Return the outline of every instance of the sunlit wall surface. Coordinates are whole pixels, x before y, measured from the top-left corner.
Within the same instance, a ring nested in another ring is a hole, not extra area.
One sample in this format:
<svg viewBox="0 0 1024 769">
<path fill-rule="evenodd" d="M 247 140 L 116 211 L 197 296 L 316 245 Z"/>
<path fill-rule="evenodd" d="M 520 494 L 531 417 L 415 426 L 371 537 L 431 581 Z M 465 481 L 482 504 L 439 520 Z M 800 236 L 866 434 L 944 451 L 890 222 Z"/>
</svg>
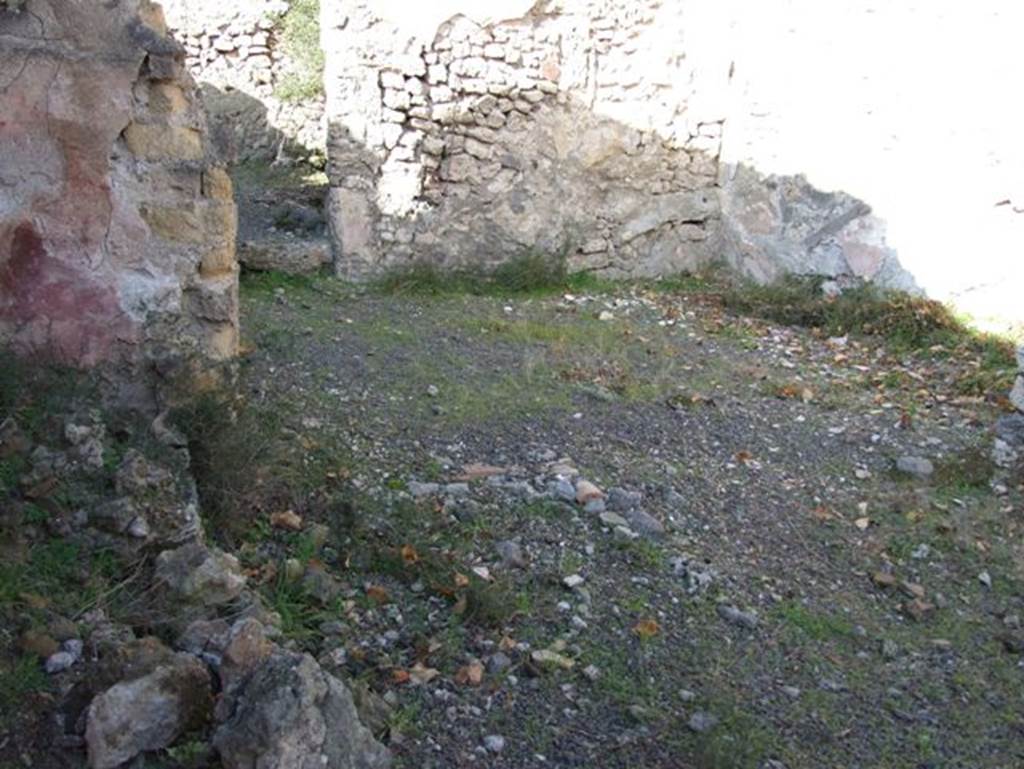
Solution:
<svg viewBox="0 0 1024 769">
<path fill-rule="evenodd" d="M 741 162 L 766 177 L 802 175 L 820 191 L 841 191 L 864 201 L 884 223 L 886 240 L 917 285 L 936 298 L 949 299 L 982 321 L 992 317 L 1024 319 L 1024 117 L 1024 45 L 1024 4 L 1007 0 L 888 0 L 554 0 L 539 4 L 523 0 L 413 2 L 381 0 L 371 7 L 392 34 L 390 46 L 394 53 L 413 52 L 445 22 L 460 13 L 483 25 L 533 13 L 563 18 L 562 55 L 570 57 L 589 34 L 586 21 L 624 3 L 642 6 L 655 18 L 632 53 L 595 59 L 592 71 L 577 73 L 563 61 L 562 87 L 596 113 L 680 144 L 702 124 L 724 120 L 721 154 L 724 169 Z M 616 91 L 614 100 L 601 97 L 604 80 Z M 340 13 L 329 13 L 328 23 L 341 24 Z"/>
</svg>

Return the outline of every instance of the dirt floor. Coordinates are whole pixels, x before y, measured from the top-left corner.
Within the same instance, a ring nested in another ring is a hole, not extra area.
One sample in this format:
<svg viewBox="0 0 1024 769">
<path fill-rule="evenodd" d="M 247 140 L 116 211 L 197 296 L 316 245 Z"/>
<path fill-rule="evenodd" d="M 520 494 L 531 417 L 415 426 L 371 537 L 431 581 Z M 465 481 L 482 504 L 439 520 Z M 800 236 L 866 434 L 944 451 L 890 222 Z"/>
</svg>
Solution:
<svg viewBox="0 0 1024 769">
<path fill-rule="evenodd" d="M 310 651 L 363 692 L 364 715 L 391 744 L 399 767 L 1015 767 L 1024 766 L 1022 493 L 1017 480 L 995 474 L 989 456 L 999 399 L 965 394 L 978 362 L 932 354 L 893 353 L 882 340 L 839 338 L 731 315 L 700 285 L 669 292 L 634 286 L 592 295 L 521 298 L 386 296 L 326 279 L 287 279 L 265 274 L 243 281 L 245 356 L 236 426 L 214 451 L 239 455 L 238 467 L 199 477 L 210 526 L 225 545 L 239 551 L 296 646 Z M 297 533 L 278 514 L 289 509 L 300 517 Z"/>
<path fill-rule="evenodd" d="M 171 419 L 188 437 L 205 531 L 219 546 L 239 556 L 251 584 L 280 619 L 280 643 L 312 654 L 354 689 L 363 720 L 390 746 L 399 768 L 846 769 L 1024 767 L 1024 479 L 992 464 L 993 425 L 1004 410 L 1014 359 L 1001 347 L 907 342 L 924 311 L 913 307 L 891 323 L 853 318 L 872 337 L 785 326 L 726 309 L 744 305 L 717 283 L 691 280 L 520 293 L 445 291 L 403 293 L 351 286 L 326 276 L 295 278 L 266 273 L 242 276 L 244 350 L 232 385 L 181 406 Z M 62 541 L 61 519 L 112 494 L 111 474 L 151 430 L 147 424 L 107 422 L 107 445 L 84 484 L 63 477 L 47 506 L 31 501 L 25 478 L 45 447 L 63 441 L 62 394 L 0 371 L 9 452 L 0 456 L 3 550 L 0 577 L 0 768 L 84 766 L 81 736 L 56 745 L 51 735 L 75 690 L 43 672 L 32 626 L 74 635 L 81 618 L 99 612 L 174 644 L 165 627 L 132 621 L 118 603 L 131 588 L 132 572 L 101 552 L 90 556 Z M 206 724 L 132 767 L 218 768 Z M 810 306 L 786 299 L 772 311 L 805 320 Z M 32 440 L 11 444 L 19 429 Z"/>
</svg>

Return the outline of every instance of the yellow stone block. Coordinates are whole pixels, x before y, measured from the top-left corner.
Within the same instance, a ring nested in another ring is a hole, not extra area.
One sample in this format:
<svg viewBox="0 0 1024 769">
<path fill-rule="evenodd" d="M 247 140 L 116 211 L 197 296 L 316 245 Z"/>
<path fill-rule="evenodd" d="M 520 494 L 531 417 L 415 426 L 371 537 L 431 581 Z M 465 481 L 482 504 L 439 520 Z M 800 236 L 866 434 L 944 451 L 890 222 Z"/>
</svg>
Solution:
<svg viewBox="0 0 1024 769">
<path fill-rule="evenodd" d="M 213 237 L 224 237 L 229 234 L 233 237 L 237 230 L 237 209 L 232 199 L 215 199 L 206 201 L 204 219 L 207 230 Z"/>
<path fill-rule="evenodd" d="M 225 200 L 229 200 L 233 199 L 233 186 L 231 178 L 223 168 L 214 167 L 207 170 L 203 176 L 203 190 L 205 196 L 214 199 Z"/>
<path fill-rule="evenodd" d="M 156 113 L 163 114 L 181 113 L 189 108 L 189 101 L 181 87 L 169 82 L 156 82 L 151 85 L 149 103 L 150 108 Z"/>
<path fill-rule="evenodd" d="M 237 327 L 229 323 L 210 327 L 206 338 L 206 352 L 212 360 L 226 360 L 236 356 L 238 352 L 239 336 Z"/>
<path fill-rule="evenodd" d="M 167 35 L 167 26 L 163 10 L 160 4 L 148 0 L 143 0 L 139 9 L 139 15 L 140 21 L 161 36 Z"/>
<path fill-rule="evenodd" d="M 205 252 L 200 263 L 200 276 L 205 279 L 233 272 L 237 269 L 237 260 L 234 240 L 218 244 Z"/>
<path fill-rule="evenodd" d="M 189 127 L 152 124 L 131 123 L 125 130 L 124 135 L 128 149 L 137 157 L 144 160 L 200 160 L 204 155 L 201 135 L 198 130 Z"/>
<path fill-rule="evenodd" d="M 140 209 L 140 214 L 149 227 L 152 233 L 162 238 L 173 241 L 187 243 L 201 243 L 207 239 L 204 219 L 200 212 L 194 207 L 178 207 L 144 204 Z"/>
</svg>

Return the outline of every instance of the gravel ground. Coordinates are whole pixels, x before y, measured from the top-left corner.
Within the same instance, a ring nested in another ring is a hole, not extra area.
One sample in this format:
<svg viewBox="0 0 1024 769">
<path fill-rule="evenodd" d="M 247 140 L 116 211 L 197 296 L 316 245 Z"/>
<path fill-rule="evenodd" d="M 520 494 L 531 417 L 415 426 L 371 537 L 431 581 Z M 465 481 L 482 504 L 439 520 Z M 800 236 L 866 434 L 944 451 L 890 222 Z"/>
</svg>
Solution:
<svg viewBox="0 0 1024 769">
<path fill-rule="evenodd" d="M 364 718 L 389 742 L 399 767 L 1014 767 L 1024 765 L 1022 496 L 1019 480 L 996 473 L 987 456 L 999 402 L 958 394 L 970 362 L 892 353 L 877 342 L 822 337 L 724 313 L 708 294 L 671 294 L 625 288 L 613 295 L 513 299 L 388 297 L 352 290 L 330 279 L 302 280 L 256 275 L 243 284 L 243 325 L 248 352 L 239 370 L 245 405 L 241 422 L 262 429 L 211 529 L 238 552 L 282 620 L 290 644 L 309 650 L 361 692 Z M 300 517 L 289 526 L 273 514 L 289 509 Z"/>
</svg>

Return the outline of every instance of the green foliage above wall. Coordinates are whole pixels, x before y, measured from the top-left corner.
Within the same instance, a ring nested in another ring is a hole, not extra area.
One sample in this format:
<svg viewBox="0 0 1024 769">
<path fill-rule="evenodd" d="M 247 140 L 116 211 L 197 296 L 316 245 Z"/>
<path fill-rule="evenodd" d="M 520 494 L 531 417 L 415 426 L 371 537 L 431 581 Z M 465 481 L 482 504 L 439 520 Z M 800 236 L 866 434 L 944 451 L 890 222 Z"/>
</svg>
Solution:
<svg viewBox="0 0 1024 769">
<path fill-rule="evenodd" d="M 290 61 L 289 72 L 279 81 L 275 90 L 276 96 L 284 101 L 297 102 L 317 99 L 323 96 L 323 82 L 324 56 L 320 43 L 319 0 L 291 0 L 289 10 L 280 18 L 278 26 L 283 51 Z"/>
</svg>

